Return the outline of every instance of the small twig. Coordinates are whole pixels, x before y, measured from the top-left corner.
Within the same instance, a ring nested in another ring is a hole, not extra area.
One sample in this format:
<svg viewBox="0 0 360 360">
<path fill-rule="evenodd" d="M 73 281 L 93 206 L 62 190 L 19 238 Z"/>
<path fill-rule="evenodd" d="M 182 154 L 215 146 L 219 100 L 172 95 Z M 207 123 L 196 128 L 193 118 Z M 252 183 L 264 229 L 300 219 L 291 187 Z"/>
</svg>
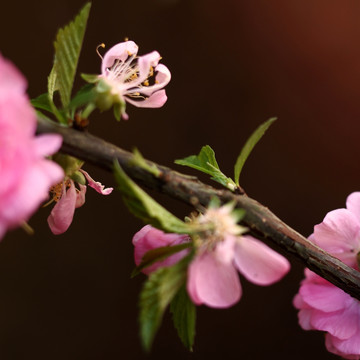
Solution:
<svg viewBox="0 0 360 360">
<path fill-rule="evenodd" d="M 117 159 L 122 167 L 132 179 L 147 187 L 161 192 L 190 205 L 194 205 L 194 199 L 197 199 L 197 203 L 203 206 L 207 206 L 213 196 L 217 196 L 223 204 L 234 200 L 237 207 L 243 209 L 247 212 L 242 222 L 250 228 L 253 233 L 262 238 L 266 238 L 302 260 L 307 267 L 354 297 L 360 300 L 360 273 L 341 262 L 310 242 L 275 216 L 269 209 L 249 197 L 232 193 L 228 190 L 218 190 L 201 182 L 195 178 L 177 172 L 149 161 L 149 166 L 156 166 L 162 174 L 158 177 L 142 168 L 135 166 L 132 162 L 132 154 L 88 133 L 78 131 L 39 119 L 38 126 L 38 133 L 60 133 L 63 137 L 63 152 L 89 162 L 108 171 L 112 171 L 114 159 Z"/>
</svg>

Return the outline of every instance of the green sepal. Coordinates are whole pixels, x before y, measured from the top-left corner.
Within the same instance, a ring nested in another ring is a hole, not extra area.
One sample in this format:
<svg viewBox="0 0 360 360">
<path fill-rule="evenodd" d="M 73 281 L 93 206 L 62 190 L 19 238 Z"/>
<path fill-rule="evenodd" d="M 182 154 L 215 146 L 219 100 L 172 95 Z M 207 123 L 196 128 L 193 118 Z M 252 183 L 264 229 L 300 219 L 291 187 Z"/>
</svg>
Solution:
<svg viewBox="0 0 360 360">
<path fill-rule="evenodd" d="M 212 148 L 208 145 L 203 146 L 199 154 L 190 156 L 183 159 L 174 160 L 176 164 L 190 167 L 211 175 L 211 179 L 218 182 L 227 188 L 232 191 L 237 187 L 233 180 L 222 173 L 219 167 L 215 157 L 215 153 Z"/>
<path fill-rule="evenodd" d="M 195 337 L 196 315 L 196 307 L 190 299 L 187 292 L 185 284 L 184 284 L 173 299 L 170 305 L 170 311 L 172 315 L 174 325 L 183 344 L 188 350 L 192 351 Z"/>
<path fill-rule="evenodd" d="M 52 159 L 61 166 L 64 170 L 66 176 L 70 176 L 70 177 L 77 171 L 81 168 L 84 163 L 85 162 L 69 155 L 64 154 L 60 153 L 56 153 L 53 157 Z"/>
<path fill-rule="evenodd" d="M 173 215 L 158 203 L 129 178 L 119 165 L 118 161 L 115 161 L 114 166 L 114 172 L 118 187 L 122 194 L 124 202 L 133 214 L 143 220 L 146 224 L 150 224 L 157 228 L 166 231 L 164 232 L 189 234 L 195 231 L 197 229 L 191 224 L 185 223 Z"/>
<path fill-rule="evenodd" d="M 122 114 L 123 104 L 119 103 L 115 103 L 113 107 L 113 111 L 115 119 L 118 121 L 122 120 L 121 119 Z"/>
<path fill-rule="evenodd" d="M 83 79 L 89 83 L 93 84 L 99 81 L 99 79 L 100 79 L 98 74 L 88 74 L 82 73 L 81 75 L 82 79 Z"/>
<path fill-rule="evenodd" d="M 273 117 L 268 120 L 258 127 L 247 140 L 238 157 L 234 167 L 234 179 L 237 186 L 239 186 L 239 181 L 241 172 L 245 162 L 255 146 L 265 133 L 266 131 L 272 124 L 277 118 Z"/>
<path fill-rule="evenodd" d="M 70 176 L 73 181 L 82 185 L 86 185 L 86 180 L 84 174 L 77 170 L 75 172 L 70 175 Z"/>
<path fill-rule="evenodd" d="M 152 273 L 146 281 L 140 294 L 140 299 L 139 303 L 140 309 L 139 317 L 141 341 L 143 346 L 146 351 L 150 350 L 157 331 L 160 327 L 164 312 L 186 280 L 188 263 L 192 255 L 189 255 L 171 267 L 163 267 Z"/>
<path fill-rule="evenodd" d="M 140 273 L 144 269 L 148 267 L 157 262 L 161 261 L 174 254 L 188 248 L 192 247 L 192 242 L 187 242 L 182 244 L 177 245 L 160 247 L 146 252 L 142 259 L 140 264 L 132 271 L 131 277 L 134 277 Z"/>
<path fill-rule="evenodd" d="M 68 107 L 69 108 L 71 112 L 73 112 L 78 108 L 92 102 L 94 99 L 95 101 L 96 94 L 94 90 L 94 85 L 92 84 L 86 84 L 78 91 L 72 99 Z"/>
<path fill-rule="evenodd" d="M 137 148 L 134 148 L 133 151 L 133 157 L 131 160 L 131 164 L 138 167 L 143 169 L 150 173 L 156 177 L 159 177 L 161 173 L 161 171 L 153 164 L 149 165 L 140 152 Z"/>
</svg>

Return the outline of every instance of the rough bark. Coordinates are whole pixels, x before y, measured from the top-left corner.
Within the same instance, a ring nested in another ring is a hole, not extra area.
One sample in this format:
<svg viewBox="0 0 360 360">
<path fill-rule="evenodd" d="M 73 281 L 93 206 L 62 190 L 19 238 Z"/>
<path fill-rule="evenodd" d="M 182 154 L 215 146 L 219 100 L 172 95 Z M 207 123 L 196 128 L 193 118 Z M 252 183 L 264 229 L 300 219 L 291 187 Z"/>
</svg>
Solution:
<svg viewBox="0 0 360 360">
<path fill-rule="evenodd" d="M 252 233 L 258 237 L 268 239 L 296 257 L 302 260 L 307 267 L 354 297 L 360 300 L 360 273 L 344 264 L 307 240 L 307 239 L 288 226 L 272 213 L 269 209 L 248 196 L 235 194 L 228 190 L 219 190 L 201 182 L 196 178 L 188 176 L 148 161 L 149 164 L 154 165 L 160 170 L 161 174 L 157 177 L 140 167 L 134 166 L 132 162 L 132 154 L 88 133 L 60 126 L 50 122 L 40 119 L 38 125 L 38 133 L 49 133 L 53 132 L 61 134 L 63 138 L 62 152 L 76 157 L 100 167 L 108 171 L 112 171 L 114 160 L 117 159 L 124 170 L 132 179 L 144 186 L 158 191 L 193 206 L 201 205 L 206 207 L 213 196 L 217 196 L 223 203 L 235 201 L 237 207 L 243 209 L 247 212 L 242 222 L 250 228 Z"/>
</svg>

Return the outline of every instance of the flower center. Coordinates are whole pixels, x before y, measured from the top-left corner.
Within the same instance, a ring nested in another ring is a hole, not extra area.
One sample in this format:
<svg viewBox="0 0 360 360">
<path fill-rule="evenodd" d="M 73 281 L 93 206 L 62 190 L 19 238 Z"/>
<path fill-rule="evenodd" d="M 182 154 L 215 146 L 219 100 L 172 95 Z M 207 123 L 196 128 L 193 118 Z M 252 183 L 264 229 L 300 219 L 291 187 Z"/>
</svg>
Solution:
<svg viewBox="0 0 360 360">
<path fill-rule="evenodd" d="M 67 179 L 63 181 L 62 182 L 55 185 L 50 188 L 50 192 L 52 196 L 52 200 L 56 202 L 58 202 L 60 199 L 62 195 L 64 185 L 66 188 L 70 188 L 71 184 L 69 179 Z"/>
<path fill-rule="evenodd" d="M 142 88 L 151 86 L 158 83 L 158 82 L 155 78 L 156 73 L 151 65 L 149 71 L 147 75 L 143 81 L 144 75 L 140 73 L 138 62 L 140 58 L 129 52 L 128 53 L 128 58 L 124 61 L 117 59 L 115 60 L 113 65 L 107 69 L 108 73 L 107 78 L 109 81 L 115 83 L 116 88 L 123 88 L 123 94 L 135 100 L 144 100 L 149 97 L 141 92 Z"/>
</svg>

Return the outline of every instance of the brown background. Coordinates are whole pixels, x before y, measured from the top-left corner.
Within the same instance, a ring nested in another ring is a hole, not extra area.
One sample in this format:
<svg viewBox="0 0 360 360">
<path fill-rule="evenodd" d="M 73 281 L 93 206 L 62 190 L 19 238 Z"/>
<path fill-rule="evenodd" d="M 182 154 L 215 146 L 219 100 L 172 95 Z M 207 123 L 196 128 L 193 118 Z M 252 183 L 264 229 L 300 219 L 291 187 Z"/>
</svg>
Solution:
<svg viewBox="0 0 360 360">
<path fill-rule="evenodd" d="M 139 43 L 141 55 L 157 49 L 174 76 L 167 90 L 169 99 L 165 107 L 157 110 L 128 107 L 130 121 L 117 123 L 110 114 L 94 114 L 90 131 L 128 150 L 136 145 L 146 157 L 164 165 L 173 166 L 173 160 L 198 152 L 202 145 L 209 144 L 215 149 L 222 170 L 231 177 L 233 164 L 242 144 L 254 128 L 269 117 L 278 116 L 278 120 L 250 157 L 242 177 L 242 184 L 250 195 L 270 207 L 281 218 L 306 236 L 312 232 L 313 225 L 320 222 L 327 211 L 343 206 L 349 193 L 360 189 L 359 155 L 360 35 L 360 2 L 355 0 L 223 0 L 148 0 L 128 1 L 94 0 L 79 68 L 80 72 L 97 73 L 101 62 L 95 52 L 96 45 L 104 41 L 108 48 L 127 37 Z M 293 271 L 280 283 L 268 288 L 256 287 L 242 279 L 245 295 L 233 309 L 221 310 L 199 307 L 196 344 L 192 355 L 183 349 L 167 315 L 155 342 L 152 355 L 145 355 L 139 345 L 137 320 L 137 298 L 144 276 L 129 280 L 133 267 L 131 237 L 143 224 L 126 212 L 118 192 L 106 198 L 89 189 L 85 206 L 76 211 L 74 223 L 65 235 L 54 237 L 47 228 L 46 219 L 50 209 L 42 209 L 29 223 L 36 228 L 36 236 L 28 237 L 20 229 L 8 234 L 0 245 L 0 359 L 7 359 L 207 359 L 334 359 L 325 351 L 322 334 L 302 331 L 297 324 L 297 316 L 291 302 L 302 276 L 302 264 L 292 258 Z M 45 91 L 53 55 L 52 41 L 58 28 L 68 22 L 83 5 L 83 1 L 34 1 L 25 3 L 9 2 L 0 6 L 0 51 L 17 65 L 29 80 L 29 93 L 32 98 Z M 175 201 L 156 196 L 181 218 L 190 210 Z M 115 185 L 111 175 L 87 165 L 94 178 L 109 186 Z"/>
</svg>

